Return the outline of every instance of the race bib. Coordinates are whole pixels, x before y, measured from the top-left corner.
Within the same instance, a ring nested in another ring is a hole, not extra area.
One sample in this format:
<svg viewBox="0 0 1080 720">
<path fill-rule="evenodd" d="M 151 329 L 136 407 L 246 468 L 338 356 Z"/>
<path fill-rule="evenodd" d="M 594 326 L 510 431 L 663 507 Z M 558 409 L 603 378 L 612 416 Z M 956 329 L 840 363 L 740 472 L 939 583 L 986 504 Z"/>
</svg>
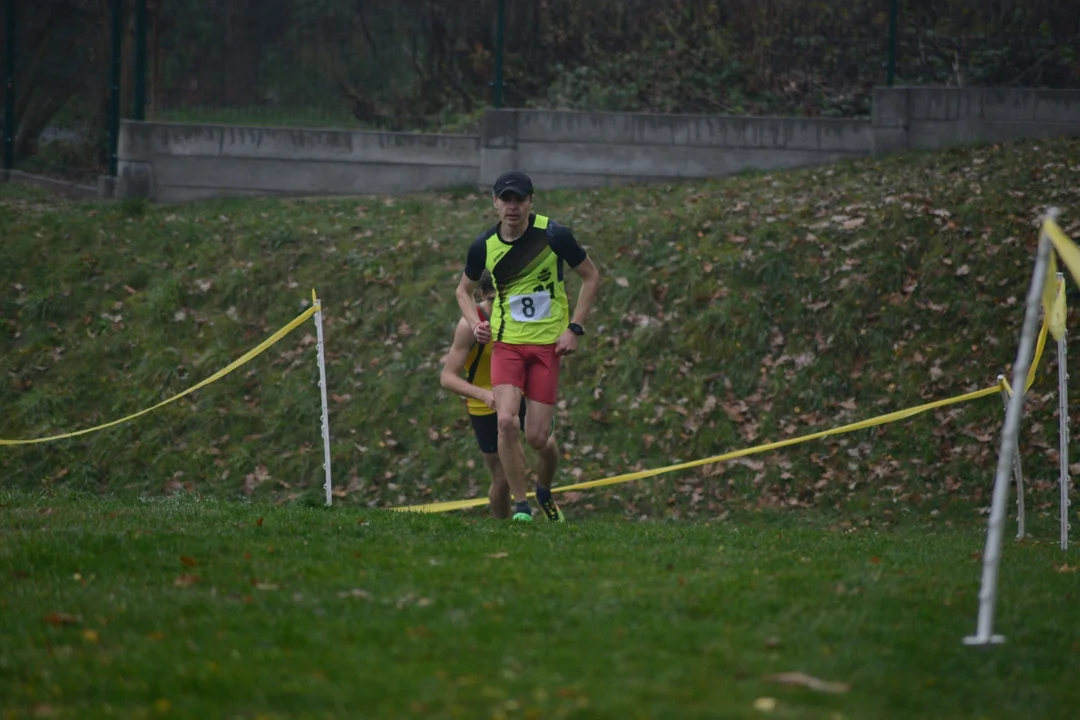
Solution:
<svg viewBox="0 0 1080 720">
<path fill-rule="evenodd" d="M 551 314 L 551 295 L 546 291 L 529 294 L 511 296 L 509 301 L 511 316 L 514 320 L 521 322 L 534 322 L 548 318 Z"/>
</svg>

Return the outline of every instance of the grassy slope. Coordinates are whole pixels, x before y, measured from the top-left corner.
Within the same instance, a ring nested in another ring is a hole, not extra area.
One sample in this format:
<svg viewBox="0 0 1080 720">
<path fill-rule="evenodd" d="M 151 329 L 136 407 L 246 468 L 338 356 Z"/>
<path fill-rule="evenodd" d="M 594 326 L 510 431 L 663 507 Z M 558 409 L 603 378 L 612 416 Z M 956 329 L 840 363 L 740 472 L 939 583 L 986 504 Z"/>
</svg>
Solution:
<svg viewBox="0 0 1080 720">
<path fill-rule="evenodd" d="M 582 354 L 566 363 L 558 432 L 566 451 L 560 483 L 686 460 L 821 429 L 992 384 L 1013 357 L 1035 243 L 1035 218 L 1048 203 L 1064 208 L 1064 225 L 1076 235 L 1080 189 L 1080 141 L 1003 145 L 713 181 L 610 190 L 543 193 L 538 208 L 572 226 L 607 276 Z M 0 438 L 25 438 L 73 430 L 139 410 L 204 378 L 295 317 L 315 286 L 326 304 L 334 467 L 342 502 L 382 505 L 482 494 L 484 482 L 462 406 L 437 388 L 437 365 L 457 315 L 451 292 L 472 235 L 492 221 L 488 201 L 468 191 L 399 198 L 216 201 L 179 207 L 64 202 L 15 186 L 0 187 L 0 300 L 2 368 Z M 185 489 L 213 495 L 284 499 L 318 493 L 322 467 L 312 326 L 308 325 L 236 374 L 182 402 L 127 425 L 84 438 L 1 451 L 0 467 L 9 486 L 37 488 L 61 484 L 93 492 L 158 494 Z M 612 508 L 630 515 L 711 515 L 754 504 L 864 509 L 890 514 L 946 508 L 957 499 L 985 502 L 1001 415 L 999 400 L 990 398 L 875 431 L 866 431 L 731 463 L 566 498 L 572 510 Z M 1057 463 L 1053 356 L 1050 352 L 1025 431 L 1026 470 L 1048 503 Z"/>
<path fill-rule="evenodd" d="M 63 491 L 50 499 L 0 493 L 0 638 L 0 714 L 15 718 L 178 717 L 685 718 L 698 717 L 851 720 L 894 718 L 1066 718 L 1080 706 L 1079 663 L 1072 611 L 1080 578 L 1053 543 L 1027 541 L 1006 546 L 998 627 L 1008 644 L 982 652 L 960 644 L 974 626 L 981 528 L 977 522 L 912 524 L 892 529 L 835 525 L 771 512 L 750 522 L 630 523 L 609 519 L 563 526 L 540 523 L 526 528 L 456 515 L 416 516 L 340 507 L 331 510 L 200 501 L 187 497 L 93 502 Z M 767 677 L 791 670 L 851 686 L 832 695 L 778 684 Z M 760 698 L 775 698 L 775 710 L 767 715 L 753 708 Z"/>
</svg>

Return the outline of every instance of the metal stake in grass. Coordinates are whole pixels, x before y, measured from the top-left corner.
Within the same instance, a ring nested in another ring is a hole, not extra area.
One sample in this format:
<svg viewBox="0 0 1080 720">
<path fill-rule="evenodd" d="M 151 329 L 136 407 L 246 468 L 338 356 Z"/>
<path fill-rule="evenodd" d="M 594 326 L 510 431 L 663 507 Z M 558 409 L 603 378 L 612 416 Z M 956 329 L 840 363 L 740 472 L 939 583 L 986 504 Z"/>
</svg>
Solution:
<svg viewBox="0 0 1080 720">
<path fill-rule="evenodd" d="M 1016 485 L 1017 496 L 1016 500 L 1017 514 L 1017 539 L 1023 539 L 1025 535 L 1025 498 L 1021 460 L 1018 447 L 1013 458 L 1013 472 Z M 997 379 L 1002 385 L 1001 393 L 1003 405 L 1003 411 L 1007 413 L 1010 395 L 1004 386 L 1005 375 L 998 375 Z"/>
<path fill-rule="evenodd" d="M 324 449 L 325 497 L 325 504 L 328 508 L 332 503 L 331 462 L 326 377 L 323 328 L 321 302 L 317 297 L 313 288 L 312 295 L 313 304 L 316 309 L 314 316 L 317 333 L 317 353 L 320 378 L 319 384 L 321 397 L 321 426 Z"/>
<path fill-rule="evenodd" d="M 983 556 L 983 566 L 976 634 L 963 638 L 964 645 L 983 646 L 1004 642 L 1004 636 L 993 634 L 993 619 L 996 602 L 996 591 L 1009 483 L 1009 476 L 1017 449 L 1027 375 L 1032 359 L 1042 293 L 1051 250 L 1051 242 L 1047 234 L 1041 229 L 1035 266 L 1026 302 L 1024 321 L 1017 355 L 1013 370 L 1013 393 L 1007 409 L 995 478 L 990 516 L 988 521 L 987 538 Z M 1050 208 L 1047 216 L 1055 221 L 1060 211 Z"/>
<path fill-rule="evenodd" d="M 1066 360 L 1066 331 L 1058 341 L 1059 414 L 1060 500 L 1060 548 L 1065 551 L 1068 547 L 1069 523 L 1069 492 L 1071 483 L 1070 479 L 1068 445 L 1070 435 L 1068 409 L 1068 374 Z M 1063 292 L 1064 273 L 1057 272 L 1058 292 Z"/>
</svg>

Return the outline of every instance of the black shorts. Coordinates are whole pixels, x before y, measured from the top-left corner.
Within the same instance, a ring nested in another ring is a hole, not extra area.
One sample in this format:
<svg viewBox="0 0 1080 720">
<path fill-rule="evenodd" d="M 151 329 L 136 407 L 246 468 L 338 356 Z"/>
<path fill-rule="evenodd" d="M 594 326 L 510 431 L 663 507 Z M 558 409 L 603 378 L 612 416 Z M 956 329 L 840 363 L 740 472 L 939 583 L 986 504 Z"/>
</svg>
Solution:
<svg viewBox="0 0 1080 720">
<path fill-rule="evenodd" d="M 481 453 L 496 453 L 498 445 L 498 419 L 497 412 L 485 415 L 469 415 Z M 522 398 L 519 412 L 520 426 L 523 432 L 525 427 L 526 405 L 525 399 Z"/>
</svg>

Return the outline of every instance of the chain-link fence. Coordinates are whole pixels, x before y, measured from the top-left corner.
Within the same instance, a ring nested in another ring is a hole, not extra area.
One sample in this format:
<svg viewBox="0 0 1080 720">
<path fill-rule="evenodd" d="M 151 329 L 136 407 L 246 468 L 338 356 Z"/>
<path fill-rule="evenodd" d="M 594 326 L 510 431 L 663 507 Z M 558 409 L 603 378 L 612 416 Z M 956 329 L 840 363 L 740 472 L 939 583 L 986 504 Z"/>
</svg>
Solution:
<svg viewBox="0 0 1080 720">
<path fill-rule="evenodd" d="M 4 49 L 0 75 L 7 90 L 4 106 L 6 163 L 15 168 L 42 175 L 64 175 L 71 179 L 91 182 L 108 167 L 107 142 L 109 111 L 109 74 L 111 31 L 108 3 L 79 0 L 40 0 L 33 2 L 7 0 L 0 44 Z"/>
<path fill-rule="evenodd" d="M 882 84 L 1080 88 L 1080 6 L 1055 0 L 819 0 L 151 0 L 5 0 L 15 32 L 0 23 L 5 51 L 14 47 L 13 73 L 6 62 L 0 72 L 13 83 L 11 154 L 17 167 L 38 171 L 72 167 L 83 173 L 108 172 L 116 117 L 142 117 L 153 120 L 247 124 L 456 131 L 475 129 L 484 108 L 497 104 L 587 110 L 752 114 L 866 116 L 873 88 Z"/>
<path fill-rule="evenodd" d="M 904 84 L 993 87 L 1022 87 L 1060 89 L 1080 89 L 1080 5 L 1055 0 L 1001 1 L 956 0 L 927 3 L 906 0 L 898 3 L 898 50 L 896 54 L 896 79 Z"/>
<path fill-rule="evenodd" d="M 486 86 L 491 79 L 490 56 L 496 34 L 496 2 L 453 2 L 333 0 L 176 0 L 151 13 L 151 111 L 155 117 L 173 120 L 423 129 L 444 126 L 455 116 L 468 116 L 491 102 Z"/>
</svg>

